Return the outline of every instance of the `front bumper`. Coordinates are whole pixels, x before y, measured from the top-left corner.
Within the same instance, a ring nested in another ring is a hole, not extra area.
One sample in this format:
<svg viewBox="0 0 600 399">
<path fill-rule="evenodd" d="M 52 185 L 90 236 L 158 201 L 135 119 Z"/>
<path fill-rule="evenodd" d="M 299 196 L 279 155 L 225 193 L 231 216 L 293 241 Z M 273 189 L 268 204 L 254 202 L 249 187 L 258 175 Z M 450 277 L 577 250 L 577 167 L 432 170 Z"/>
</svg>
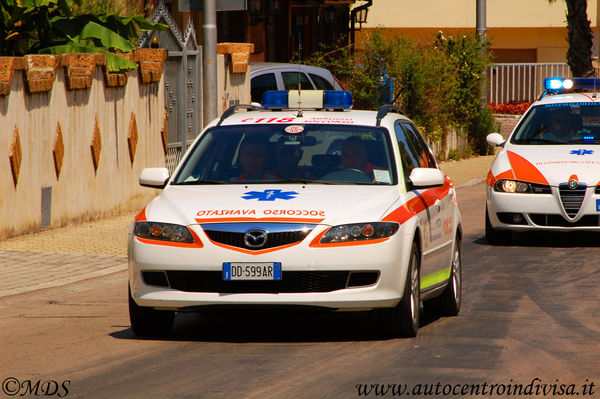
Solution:
<svg viewBox="0 0 600 399">
<path fill-rule="evenodd" d="M 133 236 L 129 236 L 129 282 L 134 301 L 141 306 L 181 311 L 196 310 L 204 306 L 223 305 L 278 305 L 322 307 L 339 310 L 363 310 L 395 306 L 401 300 L 409 254 L 409 250 L 403 252 L 402 248 L 410 249 L 411 237 L 405 236 L 401 230 L 384 242 L 365 245 L 330 247 L 309 247 L 310 242 L 327 227 L 319 226 L 298 245 L 258 255 L 245 254 L 213 245 L 198 226 L 191 226 L 202 240 L 203 248 L 181 248 L 143 243 Z M 314 272 L 325 271 L 338 272 L 342 271 L 353 272 L 364 271 L 377 272 L 378 276 L 374 284 L 338 289 L 326 292 L 241 292 L 238 280 L 235 292 L 194 292 L 146 284 L 141 272 L 159 271 L 183 273 L 210 272 L 214 275 L 222 272 L 223 262 L 281 262 L 284 279 L 286 272 Z"/>
<path fill-rule="evenodd" d="M 569 216 L 565 210 L 565 205 L 557 187 L 551 187 L 551 194 L 524 194 L 497 192 L 487 185 L 487 193 L 486 197 L 489 220 L 494 229 L 519 231 L 536 230 L 561 231 L 580 231 L 585 230 L 600 231 L 600 195 L 594 193 L 595 187 L 588 187 L 582 202 L 576 215 Z"/>
</svg>

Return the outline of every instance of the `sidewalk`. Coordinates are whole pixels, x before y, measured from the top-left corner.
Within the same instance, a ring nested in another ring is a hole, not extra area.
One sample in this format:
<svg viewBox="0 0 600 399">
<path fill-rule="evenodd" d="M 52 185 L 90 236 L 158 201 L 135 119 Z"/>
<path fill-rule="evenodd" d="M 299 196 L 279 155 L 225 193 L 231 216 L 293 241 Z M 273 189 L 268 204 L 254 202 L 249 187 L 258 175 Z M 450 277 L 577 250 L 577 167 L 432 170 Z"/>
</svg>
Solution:
<svg viewBox="0 0 600 399">
<path fill-rule="evenodd" d="M 0 280 L 0 297 L 64 285 L 78 281 L 127 270 L 127 242 L 128 228 L 136 212 L 134 212 L 115 217 L 11 238 L 0 242 L 0 269 L 4 277 Z M 441 163 L 441 169 L 450 176 L 456 186 L 468 185 L 484 181 L 494 156 L 484 156 L 458 161 L 449 161 Z"/>
</svg>

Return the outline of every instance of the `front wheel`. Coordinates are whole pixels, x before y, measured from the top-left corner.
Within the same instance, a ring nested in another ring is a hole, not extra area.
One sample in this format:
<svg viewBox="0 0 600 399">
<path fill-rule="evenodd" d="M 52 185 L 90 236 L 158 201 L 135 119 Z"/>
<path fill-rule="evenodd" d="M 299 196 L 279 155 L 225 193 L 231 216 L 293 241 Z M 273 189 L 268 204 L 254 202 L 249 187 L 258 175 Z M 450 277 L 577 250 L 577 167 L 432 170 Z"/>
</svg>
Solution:
<svg viewBox="0 0 600 399">
<path fill-rule="evenodd" d="M 415 337 L 419 328 L 420 314 L 420 257 L 418 249 L 414 242 L 412 245 L 408 269 L 402 299 L 393 309 L 380 309 L 380 318 L 382 323 L 394 336 L 409 337 Z"/>
<path fill-rule="evenodd" d="M 434 314 L 438 314 L 444 316 L 457 316 L 460 310 L 462 299 L 462 283 L 461 260 L 461 243 L 458 237 L 456 237 L 455 242 L 449 279 L 446 287 L 441 295 L 424 302 L 424 307 L 426 312 Z"/>
<path fill-rule="evenodd" d="M 499 244 L 509 243 L 511 239 L 512 235 L 512 231 L 506 231 L 495 229 L 491 224 L 488 210 L 486 205 L 485 224 L 485 235 L 487 243 L 492 245 Z"/>
<path fill-rule="evenodd" d="M 172 329 L 174 322 L 175 311 L 156 310 L 148 307 L 142 307 L 136 304 L 132 297 L 130 289 L 129 290 L 129 315 L 132 329 L 136 335 L 145 336 L 156 336 L 167 335 Z"/>
</svg>

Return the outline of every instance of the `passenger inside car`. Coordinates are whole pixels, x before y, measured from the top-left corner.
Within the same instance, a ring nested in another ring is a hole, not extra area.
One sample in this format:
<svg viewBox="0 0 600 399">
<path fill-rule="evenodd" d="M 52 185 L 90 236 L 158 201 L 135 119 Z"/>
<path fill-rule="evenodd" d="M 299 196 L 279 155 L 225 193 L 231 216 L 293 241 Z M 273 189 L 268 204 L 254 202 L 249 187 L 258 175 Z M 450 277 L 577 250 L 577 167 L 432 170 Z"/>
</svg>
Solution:
<svg viewBox="0 0 600 399">
<path fill-rule="evenodd" d="M 268 142 L 259 136 L 247 136 L 240 145 L 238 160 L 242 170 L 241 174 L 235 179 L 239 181 L 258 180 L 270 180 L 274 179 L 274 176 L 266 171 L 267 165 L 269 160 L 268 151 Z"/>
</svg>

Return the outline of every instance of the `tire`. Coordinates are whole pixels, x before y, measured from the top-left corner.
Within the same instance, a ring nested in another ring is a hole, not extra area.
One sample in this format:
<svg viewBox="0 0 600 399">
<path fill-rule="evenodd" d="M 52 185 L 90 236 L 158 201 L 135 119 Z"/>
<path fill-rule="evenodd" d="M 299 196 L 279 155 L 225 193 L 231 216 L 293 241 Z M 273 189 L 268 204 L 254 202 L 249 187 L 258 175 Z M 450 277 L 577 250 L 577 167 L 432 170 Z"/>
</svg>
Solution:
<svg viewBox="0 0 600 399">
<path fill-rule="evenodd" d="M 380 309 L 380 320 L 386 330 L 394 336 L 407 337 L 415 337 L 418 331 L 420 318 L 420 255 L 417 246 L 413 242 L 410 257 L 408 271 L 406 278 L 402 299 L 393 309 Z"/>
<path fill-rule="evenodd" d="M 129 292 L 129 312 L 131 327 L 135 334 L 141 336 L 159 336 L 168 335 L 173 328 L 175 312 L 173 311 L 156 310 L 148 307 L 142 307 L 136 304 L 132 297 L 130 289 Z"/>
<path fill-rule="evenodd" d="M 506 231 L 495 229 L 491 224 L 487 207 L 486 204 L 485 227 L 485 235 L 487 243 L 493 245 L 510 243 L 512 236 L 512 231 Z"/>
<path fill-rule="evenodd" d="M 440 296 L 424 301 L 424 308 L 426 312 L 437 315 L 446 316 L 457 316 L 460 310 L 462 299 L 462 278 L 461 243 L 458 237 L 456 237 L 452 259 L 451 270 L 447 286 L 446 287 Z"/>
</svg>

